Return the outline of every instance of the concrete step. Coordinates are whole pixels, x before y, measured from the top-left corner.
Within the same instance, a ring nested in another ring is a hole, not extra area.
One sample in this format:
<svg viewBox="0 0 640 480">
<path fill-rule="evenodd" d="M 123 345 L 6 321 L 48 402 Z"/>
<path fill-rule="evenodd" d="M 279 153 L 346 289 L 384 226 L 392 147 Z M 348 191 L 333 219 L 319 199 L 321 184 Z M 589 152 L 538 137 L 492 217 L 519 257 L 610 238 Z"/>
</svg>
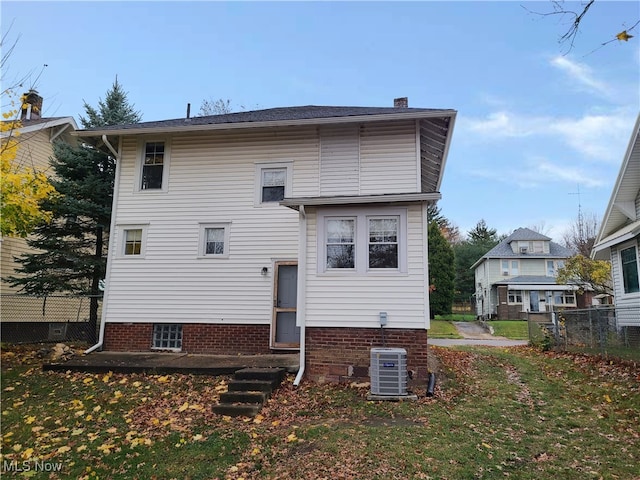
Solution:
<svg viewBox="0 0 640 480">
<path fill-rule="evenodd" d="M 244 368 L 246 369 L 237 370 L 234 375 L 234 378 L 238 380 L 263 380 L 276 381 L 278 385 L 284 378 L 286 371 L 281 368 Z"/>
<path fill-rule="evenodd" d="M 220 394 L 220 403 L 234 403 L 257 404 L 262 405 L 266 400 L 268 396 L 265 392 L 245 391 L 229 391 Z"/>
<path fill-rule="evenodd" d="M 231 380 L 228 385 L 228 391 L 255 391 L 264 392 L 270 394 L 277 386 L 276 381 L 266 380 Z"/>
<path fill-rule="evenodd" d="M 233 417 L 243 416 L 250 417 L 255 417 L 259 412 L 262 406 L 261 404 L 250 404 L 220 403 L 212 407 L 213 412 L 221 415 L 225 415 Z"/>
</svg>

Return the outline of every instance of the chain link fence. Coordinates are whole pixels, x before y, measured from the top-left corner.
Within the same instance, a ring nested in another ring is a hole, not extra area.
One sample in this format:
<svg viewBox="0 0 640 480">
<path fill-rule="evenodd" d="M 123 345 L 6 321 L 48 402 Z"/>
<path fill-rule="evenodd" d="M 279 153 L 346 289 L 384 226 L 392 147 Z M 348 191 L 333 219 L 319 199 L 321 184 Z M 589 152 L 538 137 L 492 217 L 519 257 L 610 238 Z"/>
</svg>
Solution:
<svg viewBox="0 0 640 480">
<path fill-rule="evenodd" d="M 585 309 L 557 310 L 536 316 L 530 315 L 528 320 L 530 341 L 535 344 L 539 344 L 546 348 L 552 348 L 631 359 L 640 361 L 640 306 L 617 307 L 612 305 L 607 305 Z M 638 323 L 635 325 L 627 325 L 629 321 Z"/>
<path fill-rule="evenodd" d="M 102 296 L 48 296 L 40 297 L 16 294 L 5 294 L 0 296 L 0 325 L 1 341 L 8 343 L 74 342 L 87 343 L 91 344 L 96 342 L 101 314 Z"/>
</svg>

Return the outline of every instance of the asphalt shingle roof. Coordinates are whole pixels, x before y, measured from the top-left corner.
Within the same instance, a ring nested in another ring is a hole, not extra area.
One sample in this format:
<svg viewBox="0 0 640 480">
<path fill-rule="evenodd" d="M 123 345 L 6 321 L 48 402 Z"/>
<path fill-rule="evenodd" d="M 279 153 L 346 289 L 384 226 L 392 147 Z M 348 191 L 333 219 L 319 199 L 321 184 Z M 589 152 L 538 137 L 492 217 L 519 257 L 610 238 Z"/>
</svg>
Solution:
<svg viewBox="0 0 640 480">
<path fill-rule="evenodd" d="M 525 258 L 568 258 L 573 256 L 573 252 L 569 249 L 549 240 L 551 239 L 539 233 L 526 228 L 519 228 L 488 252 L 481 258 L 485 259 L 492 258 L 508 258 L 512 257 Z M 518 251 L 514 252 L 510 245 L 511 241 L 541 241 L 549 241 L 549 253 L 529 253 L 523 254 Z"/>
<path fill-rule="evenodd" d="M 382 107 L 319 106 L 308 105 L 309 106 L 282 107 L 217 115 L 166 120 L 159 121 L 143 122 L 132 124 L 97 127 L 85 130 L 89 132 L 96 130 L 102 131 L 107 130 L 116 130 L 128 129 L 133 130 L 150 128 L 191 126 L 259 122 L 297 120 L 357 116 L 394 114 L 401 113 L 412 113 L 455 112 L 451 110 L 416 108 Z"/>
</svg>

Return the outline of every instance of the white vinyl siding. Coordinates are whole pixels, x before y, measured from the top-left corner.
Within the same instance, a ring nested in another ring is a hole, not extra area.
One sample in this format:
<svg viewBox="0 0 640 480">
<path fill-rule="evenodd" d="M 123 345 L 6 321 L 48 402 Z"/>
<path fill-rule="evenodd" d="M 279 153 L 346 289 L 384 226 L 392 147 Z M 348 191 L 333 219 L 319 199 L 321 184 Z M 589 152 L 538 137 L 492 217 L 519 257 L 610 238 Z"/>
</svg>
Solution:
<svg viewBox="0 0 640 480">
<path fill-rule="evenodd" d="M 318 150 L 317 131 L 313 128 L 292 129 L 174 136 L 171 140 L 170 190 L 160 195 L 142 195 L 134 193 L 137 141 L 128 137 L 123 143 L 119 196 L 115 207 L 118 224 L 148 222 L 145 258 L 138 260 L 113 257 L 110 273 L 105 315 L 109 322 L 180 323 L 198 322 L 217 323 L 269 324 L 271 320 L 273 278 L 272 273 L 275 259 L 297 259 L 298 213 L 285 207 L 255 208 L 255 164 L 289 161 L 296 182 L 292 185 L 292 196 L 317 196 Z M 202 224 L 230 224 L 228 260 L 220 261 L 203 261 L 200 254 Z M 122 243 L 116 230 L 110 251 Z M 269 275 L 261 275 L 262 267 L 268 267 Z"/>
<path fill-rule="evenodd" d="M 614 246 L 611 249 L 612 278 L 614 287 L 614 295 L 616 307 L 620 307 L 616 313 L 616 319 L 619 326 L 640 326 L 640 323 L 637 317 L 637 307 L 640 302 L 640 293 L 636 292 L 632 293 L 624 293 L 624 284 L 620 254 L 621 251 L 635 245 L 637 251 L 640 247 L 640 237 L 637 237 L 630 242 Z"/>
<path fill-rule="evenodd" d="M 321 127 L 320 132 L 320 191 L 322 196 L 341 195 L 357 195 L 359 191 L 359 138 L 357 125 L 348 125 L 337 127 Z"/>
<path fill-rule="evenodd" d="M 427 230 L 423 221 L 421 205 L 406 206 L 407 226 L 406 241 L 407 271 L 400 274 L 396 272 L 390 275 L 366 271 L 348 274 L 319 273 L 317 260 L 324 261 L 322 250 L 318 251 L 318 215 L 316 209 L 307 209 L 307 257 L 306 324 L 312 327 L 336 327 L 347 326 L 371 328 L 379 328 L 379 312 L 383 311 L 388 313 L 388 324 L 386 328 L 429 328 L 428 317 L 424 301 L 427 287 L 425 273 L 426 260 L 425 256 L 426 244 L 422 232 Z M 371 206 L 363 210 L 362 215 L 389 216 L 389 208 Z"/>
<path fill-rule="evenodd" d="M 263 324 L 271 323 L 274 265 L 276 261 L 298 259 L 298 212 L 276 204 L 256 205 L 256 170 L 262 166 L 289 165 L 292 179 L 290 197 L 312 197 L 321 195 L 321 144 L 319 130 L 314 126 L 174 134 L 163 139 L 170 148 L 170 165 L 164 172 L 167 189 L 161 192 L 140 191 L 140 140 L 133 136 L 123 138 L 118 194 L 115 212 L 118 225 L 146 224 L 143 258 L 126 258 L 115 251 L 122 243 L 122 229 L 115 228 L 110 245 L 111 262 L 105 304 L 105 317 L 109 322 Z M 307 271 L 313 278 L 309 286 L 310 319 L 314 325 L 379 327 L 379 311 L 389 312 L 389 328 L 428 328 L 428 311 L 425 302 L 426 226 L 422 224 L 421 205 L 407 206 L 406 271 L 366 273 L 318 280 L 315 223 L 308 230 L 314 230 Z M 360 194 L 415 192 L 417 183 L 415 122 L 403 122 L 397 127 L 386 122 L 364 127 L 339 129 L 356 133 L 362 128 L 366 151 L 360 154 Z M 223 261 L 205 261 L 201 256 L 203 224 L 228 224 L 228 257 Z M 346 149 L 347 169 L 352 168 L 355 148 Z M 357 137 L 346 135 L 344 145 L 354 145 Z M 385 215 L 384 208 L 371 213 Z M 334 193 L 349 194 L 353 190 L 343 191 Z M 260 274 L 265 266 L 269 274 Z"/>
<path fill-rule="evenodd" d="M 373 194 L 419 192 L 417 181 L 417 170 L 418 156 L 416 144 L 416 125 L 414 121 L 405 122 L 382 122 L 363 125 L 360 136 L 360 195 Z"/>
</svg>

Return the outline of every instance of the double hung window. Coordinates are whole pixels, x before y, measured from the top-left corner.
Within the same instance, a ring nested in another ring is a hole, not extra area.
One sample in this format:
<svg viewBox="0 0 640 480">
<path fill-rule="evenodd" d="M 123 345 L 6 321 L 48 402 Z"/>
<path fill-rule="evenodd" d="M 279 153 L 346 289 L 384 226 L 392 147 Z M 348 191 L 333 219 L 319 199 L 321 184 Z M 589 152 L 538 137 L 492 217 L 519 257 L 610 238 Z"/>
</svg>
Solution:
<svg viewBox="0 0 640 480">
<path fill-rule="evenodd" d="M 319 257 L 318 266 L 318 272 L 354 272 L 358 273 L 373 272 L 406 272 L 406 210 L 394 209 L 393 214 L 369 215 L 370 211 L 363 210 L 355 211 L 351 210 L 349 215 L 339 215 L 340 210 L 336 210 L 337 215 L 325 214 L 320 213 L 318 220 L 319 229 L 318 244 Z"/>
<path fill-rule="evenodd" d="M 638 267 L 637 246 L 629 246 L 631 247 L 620 249 L 620 256 L 624 293 L 626 294 L 640 292 L 640 284 Z"/>
</svg>

